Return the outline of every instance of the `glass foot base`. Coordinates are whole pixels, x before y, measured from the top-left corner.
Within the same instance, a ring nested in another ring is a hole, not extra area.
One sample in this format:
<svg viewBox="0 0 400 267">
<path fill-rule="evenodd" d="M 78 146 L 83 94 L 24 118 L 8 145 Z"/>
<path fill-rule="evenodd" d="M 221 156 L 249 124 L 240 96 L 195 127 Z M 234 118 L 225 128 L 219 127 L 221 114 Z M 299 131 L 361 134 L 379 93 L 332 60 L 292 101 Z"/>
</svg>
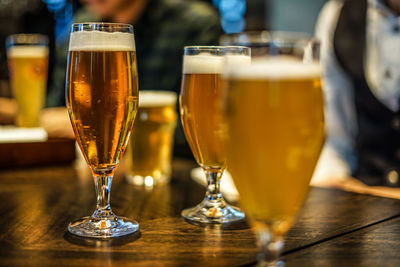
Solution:
<svg viewBox="0 0 400 267">
<path fill-rule="evenodd" d="M 186 220 L 199 223 L 204 223 L 221 224 L 237 222 L 243 220 L 245 216 L 243 212 L 241 212 L 238 208 L 225 204 L 224 206 L 214 205 L 207 201 L 203 201 L 198 205 L 194 207 L 183 210 L 181 214 Z"/>
<path fill-rule="evenodd" d="M 139 230 L 139 224 L 135 221 L 127 218 L 121 217 L 101 218 L 97 218 L 90 216 L 76 220 L 68 225 L 68 231 L 73 234 L 78 236 L 94 238 L 110 238 L 122 236 L 127 235 L 134 233 Z"/>
</svg>

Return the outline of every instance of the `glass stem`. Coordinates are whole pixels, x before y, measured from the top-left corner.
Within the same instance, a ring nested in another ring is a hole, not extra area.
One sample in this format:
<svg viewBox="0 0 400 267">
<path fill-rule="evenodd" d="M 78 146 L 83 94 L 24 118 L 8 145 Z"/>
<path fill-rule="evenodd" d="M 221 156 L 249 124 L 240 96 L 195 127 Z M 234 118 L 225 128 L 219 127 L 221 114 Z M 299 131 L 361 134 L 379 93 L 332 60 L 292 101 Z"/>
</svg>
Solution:
<svg viewBox="0 0 400 267">
<path fill-rule="evenodd" d="M 220 192 L 220 180 L 222 176 L 223 170 L 204 170 L 206 175 L 207 181 L 207 185 L 206 200 L 211 201 L 219 201 L 223 200 L 222 194 Z"/>
<path fill-rule="evenodd" d="M 97 205 L 96 210 L 93 214 L 92 216 L 95 217 L 101 217 L 103 218 L 110 217 L 114 216 L 111 209 L 110 202 L 110 192 L 112 179 L 113 175 L 101 174 L 99 175 L 94 175 L 97 199 Z"/>
<path fill-rule="evenodd" d="M 258 246 L 260 250 L 257 258 L 258 262 L 258 266 L 283 266 L 283 262 L 279 261 L 279 257 L 283 249 L 284 245 L 283 239 L 280 235 L 279 237 L 271 233 L 267 227 L 263 227 L 255 230 L 257 236 Z"/>
</svg>

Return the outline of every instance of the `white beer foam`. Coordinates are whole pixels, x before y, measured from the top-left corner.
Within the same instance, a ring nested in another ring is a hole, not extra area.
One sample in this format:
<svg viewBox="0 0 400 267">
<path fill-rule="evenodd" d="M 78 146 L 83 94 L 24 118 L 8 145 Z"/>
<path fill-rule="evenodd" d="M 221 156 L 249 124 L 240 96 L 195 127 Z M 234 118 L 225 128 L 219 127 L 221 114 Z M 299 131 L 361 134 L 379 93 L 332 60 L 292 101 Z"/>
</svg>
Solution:
<svg viewBox="0 0 400 267">
<path fill-rule="evenodd" d="M 173 106 L 176 104 L 177 98 L 177 94 L 174 92 L 166 91 L 162 91 L 142 90 L 144 91 L 139 91 L 139 107 L 150 107 L 169 106 Z"/>
<path fill-rule="evenodd" d="M 306 63 L 299 60 L 287 58 L 288 57 L 280 57 L 282 58 L 266 59 L 261 59 L 253 60 L 251 64 L 246 66 L 242 65 L 232 65 L 228 67 L 226 74 L 229 78 L 252 79 L 293 79 L 312 78 L 316 78 L 321 76 L 321 68 L 319 63 L 309 62 L 311 63 Z"/>
<path fill-rule="evenodd" d="M 40 58 L 49 56 L 48 55 L 49 51 L 48 47 L 44 46 L 35 46 L 25 45 L 22 45 L 18 46 L 13 46 L 8 49 L 7 54 L 8 57 L 14 57 L 12 58 L 21 57 L 36 57 Z"/>
<path fill-rule="evenodd" d="M 209 53 L 203 53 L 196 55 L 185 55 L 183 61 L 183 74 L 222 74 L 224 69 L 225 64 L 233 65 L 240 64 L 249 65 L 251 61 L 250 56 L 240 55 L 229 55 L 221 56 L 213 55 Z"/>
<path fill-rule="evenodd" d="M 135 51 L 135 44 L 134 35 L 130 33 L 114 32 L 88 31 L 79 31 L 75 32 L 72 32 L 70 36 L 69 51 Z"/>
<path fill-rule="evenodd" d="M 221 74 L 222 72 L 224 62 L 222 56 L 218 56 L 207 53 L 202 53 L 197 55 L 185 55 L 183 59 L 183 73 L 188 74 L 194 73 L 195 74 Z"/>
<path fill-rule="evenodd" d="M 250 56 L 240 55 L 226 55 L 225 57 L 225 61 L 228 66 L 233 65 L 240 65 L 244 66 L 252 64 L 251 63 L 251 58 Z"/>
</svg>

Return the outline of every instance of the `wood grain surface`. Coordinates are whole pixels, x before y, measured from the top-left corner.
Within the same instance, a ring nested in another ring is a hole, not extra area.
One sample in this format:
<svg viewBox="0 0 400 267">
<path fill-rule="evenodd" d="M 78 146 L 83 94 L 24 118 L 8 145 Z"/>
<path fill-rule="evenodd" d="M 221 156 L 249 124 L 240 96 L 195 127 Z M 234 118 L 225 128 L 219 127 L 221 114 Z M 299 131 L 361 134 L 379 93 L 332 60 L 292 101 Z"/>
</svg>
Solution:
<svg viewBox="0 0 400 267">
<path fill-rule="evenodd" d="M 204 189 L 189 178 L 189 170 L 195 166 L 193 162 L 175 159 L 173 167 L 173 178 L 170 185 L 148 189 L 125 183 L 123 165 L 114 179 L 111 192 L 111 204 L 116 215 L 134 218 L 140 222 L 140 233 L 132 236 L 107 241 L 79 238 L 68 234 L 65 229 L 70 221 L 91 214 L 95 206 L 95 197 L 93 181 L 84 162 L 78 161 L 74 165 L 0 171 L 0 266 L 125 266 L 237 266 L 254 264 L 257 251 L 253 233 L 245 222 L 224 227 L 195 225 L 185 222 L 179 213 L 182 209 L 199 203 L 204 195 Z M 328 263 L 336 263 L 335 250 L 348 249 L 348 237 L 354 246 L 361 246 L 360 250 L 349 250 L 342 258 L 350 257 L 354 251 L 353 257 L 364 257 L 362 244 L 368 244 L 369 240 L 365 239 L 356 242 L 351 236 L 357 237 L 356 233 L 385 226 L 387 231 L 391 231 L 390 222 L 400 215 L 400 201 L 332 190 L 312 188 L 309 197 L 295 225 L 286 238 L 286 250 L 284 258 L 289 266 L 295 266 L 299 263 L 309 265 L 324 263 L 322 257 L 313 257 L 319 247 L 324 248 Z M 392 230 L 400 232 L 400 226 Z M 390 232 L 386 232 L 385 238 L 390 236 Z"/>
<path fill-rule="evenodd" d="M 284 257 L 287 263 L 286 266 L 400 266 L 400 255 L 399 251 L 400 237 L 400 216 L 352 232 L 347 234 L 290 254 Z"/>
</svg>

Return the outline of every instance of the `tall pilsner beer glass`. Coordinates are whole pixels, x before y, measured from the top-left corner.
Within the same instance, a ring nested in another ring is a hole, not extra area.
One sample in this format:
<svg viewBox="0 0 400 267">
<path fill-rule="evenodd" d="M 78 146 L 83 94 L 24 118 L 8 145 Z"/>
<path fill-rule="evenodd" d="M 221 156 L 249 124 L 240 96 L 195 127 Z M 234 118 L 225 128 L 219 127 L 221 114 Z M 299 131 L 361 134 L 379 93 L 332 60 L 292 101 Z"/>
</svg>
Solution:
<svg viewBox="0 0 400 267">
<path fill-rule="evenodd" d="M 105 238 L 121 236 L 137 231 L 139 226 L 135 221 L 120 217 L 116 217 L 112 212 L 109 201 L 112 177 L 126 148 L 132 128 L 138 105 L 138 84 L 133 26 L 125 24 L 97 23 L 73 24 L 69 46 L 66 85 L 66 101 L 71 121 L 77 141 L 94 177 L 97 196 L 97 208 L 91 216 L 83 218 L 71 223 L 67 228 L 71 233 L 81 236 L 99 238 Z"/>
<path fill-rule="evenodd" d="M 250 65 L 250 49 L 246 47 L 223 47 L 219 46 L 211 47 L 198 47 L 185 47 L 183 62 L 183 70 L 180 100 L 180 111 L 182 123 L 185 135 L 194 156 L 197 162 L 202 168 L 206 174 L 208 185 L 205 199 L 197 206 L 182 211 L 182 216 L 188 220 L 200 223 L 227 223 L 237 221 L 244 218 L 244 214 L 236 208 L 227 204 L 220 193 L 220 179 L 223 172 L 226 167 L 226 156 L 221 139 L 221 132 L 220 117 L 222 113 L 220 99 L 223 92 L 223 84 L 221 75 L 224 67 L 231 64 Z"/>
<path fill-rule="evenodd" d="M 314 40 L 304 39 L 286 42 L 282 38 L 277 41 L 270 40 L 268 55 L 259 60 L 253 59 L 250 66 L 233 66 L 228 71 L 227 78 L 229 83 L 225 105 L 225 119 L 228 133 L 226 143 L 228 166 L 240 195 L 239 203 L 246 213 L 253 228 L 257 235 L 260 248 L 259 260 L 267 266 L 277 264 L 278 256 L 283 247 L 283 236 L 290 228 L 296 215 L 306 198 L 310 181 L 324 142 L 324 127 L 323 98 L 320 78 L 321 72 L 318 60 L 319 43 Z"/>
</svg>

